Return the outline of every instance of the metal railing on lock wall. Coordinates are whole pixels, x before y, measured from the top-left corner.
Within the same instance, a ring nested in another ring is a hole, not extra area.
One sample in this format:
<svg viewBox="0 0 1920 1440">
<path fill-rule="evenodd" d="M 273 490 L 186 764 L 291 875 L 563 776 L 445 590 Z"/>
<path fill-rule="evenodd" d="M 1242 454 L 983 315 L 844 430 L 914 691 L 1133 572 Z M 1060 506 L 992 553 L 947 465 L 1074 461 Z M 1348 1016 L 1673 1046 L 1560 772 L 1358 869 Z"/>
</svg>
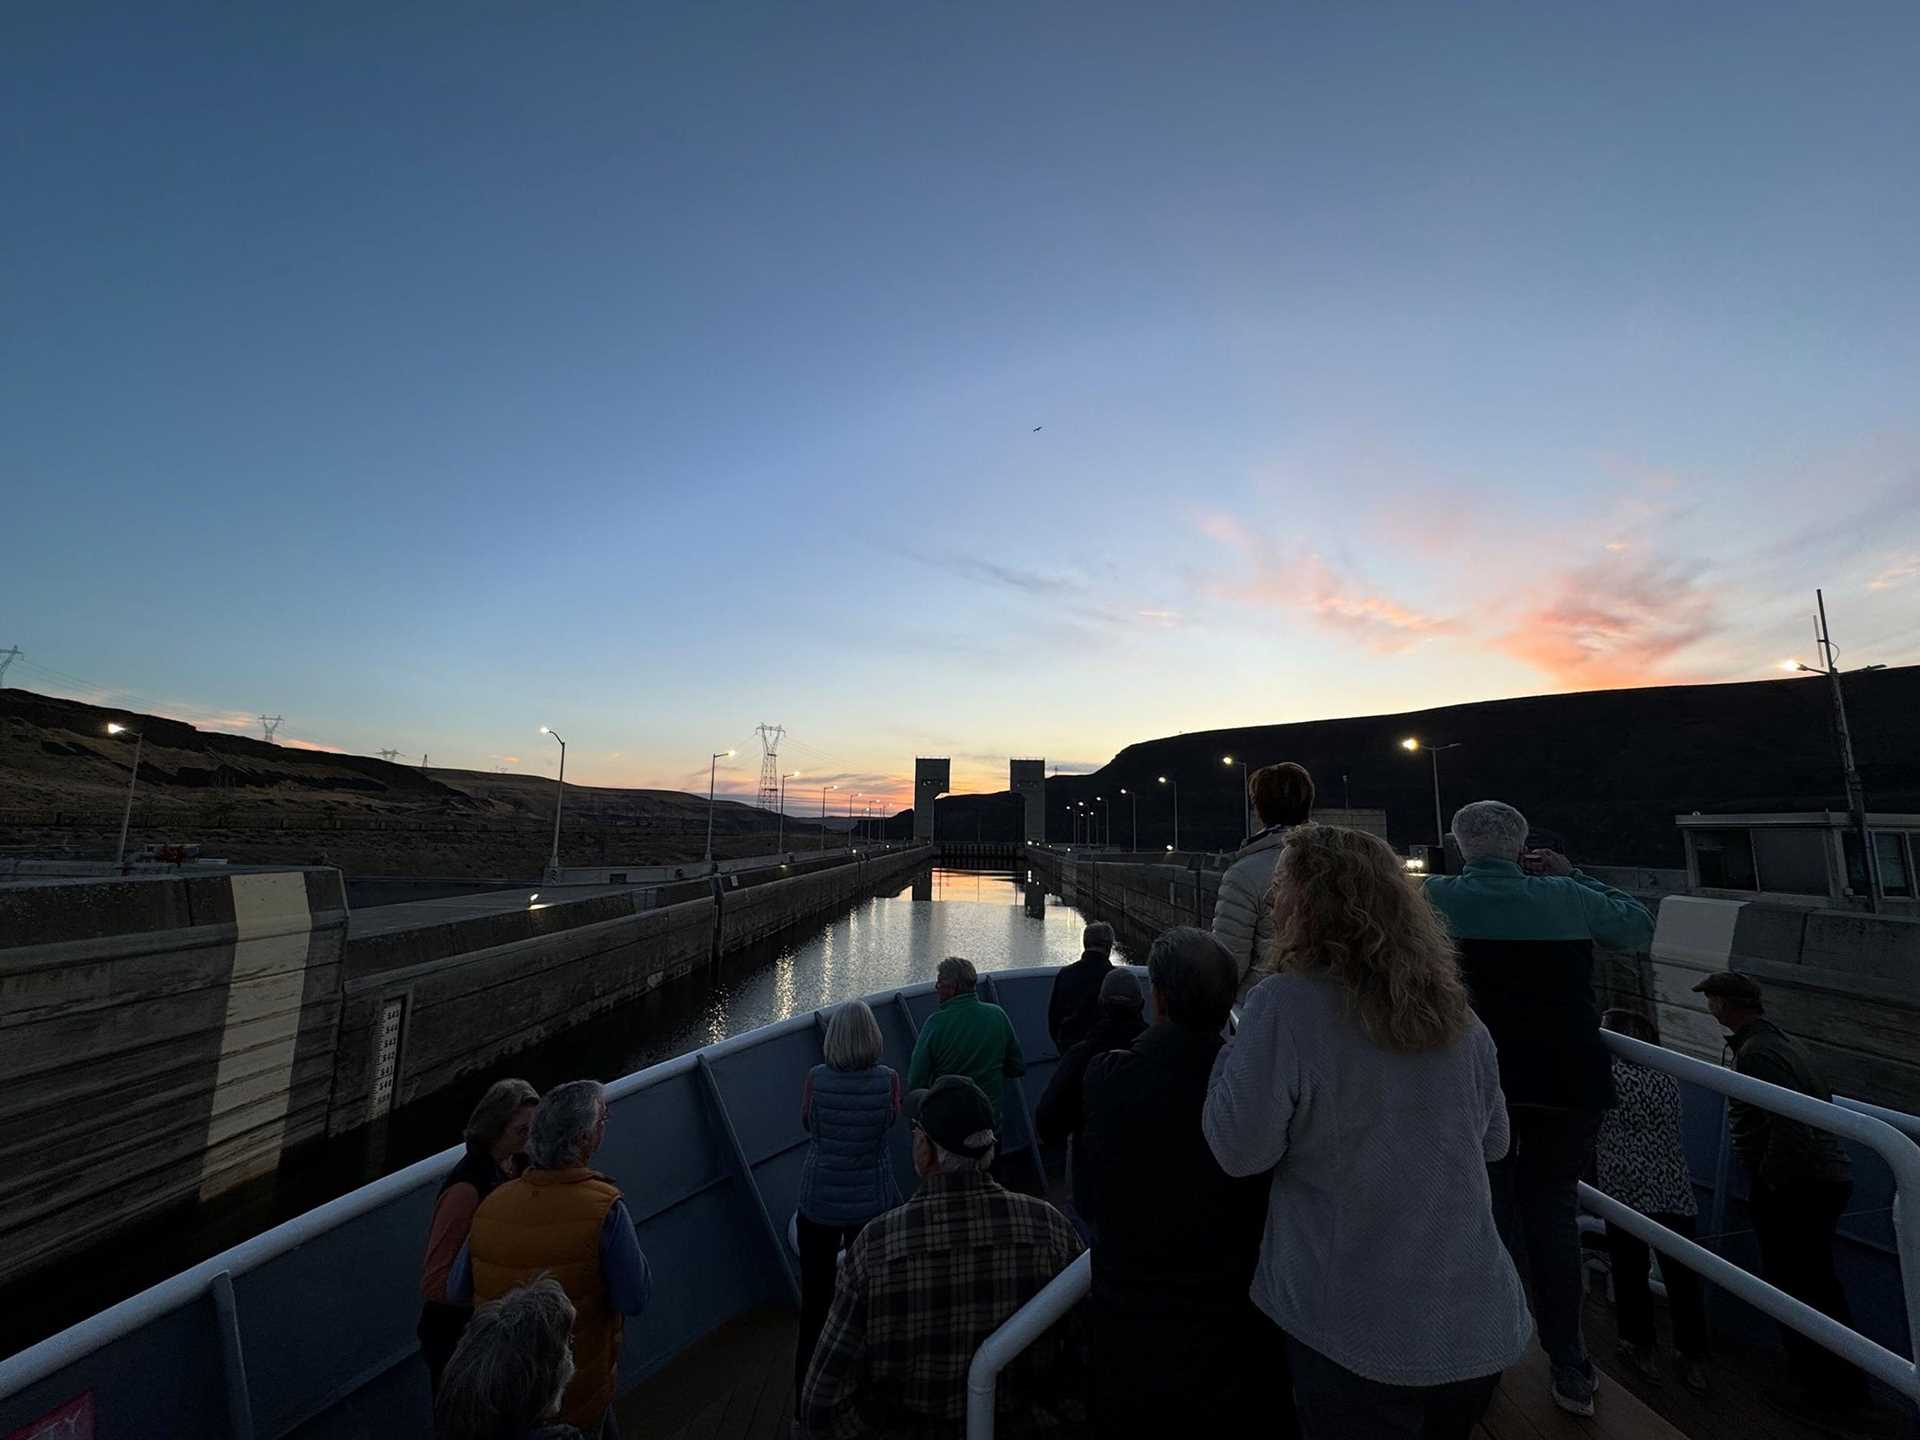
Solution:
<svg viewBox="0 0 1920 1440">
<path fill-rule="evenodd" d="M 1920 1117 L 1842 1097 L 1826 1102 L 1622 1035 L 1603 1031 L 1602 1040 L 1619 1057 L 1829 1132 L 1875 1151 L 1889 1165 L 1896 1187 L 1893 1225 L 1912 1355 L 1902 1356 L 1583 1182 L 1577 1191 L 1584 1207 L 1742 1300 L 1895 1389 L 1910 1400 L 1920 1403 L 1920 1201 L 1901 1205 L 1898 1196 L 1920 1194 Z M 966 1440 L 993 1440 L 997 1379 L 1007 1366 L 1090 1293 L 1091 1253 L 1067 1268 L 983 1342 L 968 1369 Z"/>
</svg>

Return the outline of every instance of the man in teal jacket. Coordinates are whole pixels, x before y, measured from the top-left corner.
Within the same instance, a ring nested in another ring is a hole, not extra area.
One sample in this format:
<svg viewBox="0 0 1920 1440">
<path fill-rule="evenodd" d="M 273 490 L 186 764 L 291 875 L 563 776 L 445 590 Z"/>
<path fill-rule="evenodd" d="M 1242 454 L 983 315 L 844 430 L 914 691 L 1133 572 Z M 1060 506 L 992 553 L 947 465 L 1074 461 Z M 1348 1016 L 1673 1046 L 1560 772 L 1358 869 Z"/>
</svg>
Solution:
<svg viewBox="0 0 1920 1440">
<path fill-rule="evenodd" d="M 1574 1414 L 1593 1415 L 1595 1375 L 1581 1333 L 1581 1267 L 1576 1194 L 1603 1112 L 1615 1103 L 1609 1055 L 1600 1038 L 1599 1009 L 1593 989 L 1593 945 L 1636 954 L 1651 946 L 1654 918 L 1636 899 L 1578 871 L 1557 851 L 1527 848 L 1529 824 L 1518 810 L 1497 801 L 1479 801 L 1458 810 L 1451 827 L 1465 863 L 1463 874 L 1429 878 L 1426 892 L 1452 932 L 1475 1010 L 1493 1037 L 1512 1129 L 1509 1154 L 1489 1166 L 1495 1221 L 1517 1267 L 1530 1284 L 1539 1338 L 1550 1359 L 1554 1402 Z"/>
<path fill-rule="evenodd" d="M 928 1087 L 945 1074 L 967 1075 L 980 1087 L 994 1107 L 996 1132 L 1002 1131 L 1004 1080 L 1025 1074 L 1024 1057 L 1012 1024 L 1002 1008 L 979 999 L 977 973 L 971 961 L 953 955 L 939 962 L 934 991 L 941 1005 L 919 1033 L 909 1067 L 907 1086 L 910 1091 Z"/>
</svg>

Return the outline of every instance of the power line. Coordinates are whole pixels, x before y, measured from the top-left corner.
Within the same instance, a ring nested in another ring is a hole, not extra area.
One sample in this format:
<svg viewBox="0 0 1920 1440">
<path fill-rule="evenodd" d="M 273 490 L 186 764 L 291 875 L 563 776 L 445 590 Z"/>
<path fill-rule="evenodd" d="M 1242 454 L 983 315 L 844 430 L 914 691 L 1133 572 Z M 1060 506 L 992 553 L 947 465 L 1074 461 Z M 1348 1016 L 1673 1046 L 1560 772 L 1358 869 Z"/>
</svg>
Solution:
<svg viewBox="0 0 1920 1440">
<path fill-rule="evenodd" d="M 778 750 L 780 743 L 786 732 L 784 726 L 762 723 L 755 728 L 763 750 L 757 801 L 759 809 L 772 812 L 779 804 L 780 783 Z"/>
<path fill-rule="evenodd" d="M 262 713 L 258 718 L 262 726 L 265 740 L 269 743 L 273 743 L 276 732 L 283 720 L 283 716 L 277 715 L 269 716 Z"/>
<path fill-rule="evenodd" d="M 382 759 L 390 763 L 394 762 L 400 752 L 396 749 L 387 748 L 377 751 Z"/>
<path fill-rule="evenodd" d="M 4 679 L 7 670 L 12 663 L 21 656 L 20 648 L 16 645 L 5 651 L 0 651 L 0 688 L 4 688 Z"/>
</svg>

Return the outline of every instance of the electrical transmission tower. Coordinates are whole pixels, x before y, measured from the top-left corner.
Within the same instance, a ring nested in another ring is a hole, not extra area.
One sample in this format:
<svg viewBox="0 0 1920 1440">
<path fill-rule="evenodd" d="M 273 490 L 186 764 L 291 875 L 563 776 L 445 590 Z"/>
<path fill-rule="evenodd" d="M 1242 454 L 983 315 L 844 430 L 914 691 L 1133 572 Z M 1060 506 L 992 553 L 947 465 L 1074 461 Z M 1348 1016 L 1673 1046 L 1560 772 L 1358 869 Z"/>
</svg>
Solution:
<svg viewBox="0 0 1920 1440">
<path fill-rule="evenodd" d="M 778 748 L 786 733 L 783 726 L 762 723 L 756 730 L 763 746 L 763 761 L 759 782 L 758 805 L 764 811 L 773 811 L 780 807 L 780 788 Z"/>
<path fill-rule="evenodd" d="M 0 688 L 4 688 L 4 677 L 7 669 L 15 659 L 19 658 L 22 653 L 17 645 L 0 652 Z"/>
<path fill-rule="evenodd" d="M 396 749 L 382 749 L 377 752 L 382 758 L 390 763 L 394 762 L 400 752 Z"/>
<path fill-rule="evenodd" d="M 273 743 L 276 731 L 283 720 L 281 715 L 268 716 L 263 714 L 258 717 L 263 728 L 264 738 L 268 743 Z"/>
</svg>

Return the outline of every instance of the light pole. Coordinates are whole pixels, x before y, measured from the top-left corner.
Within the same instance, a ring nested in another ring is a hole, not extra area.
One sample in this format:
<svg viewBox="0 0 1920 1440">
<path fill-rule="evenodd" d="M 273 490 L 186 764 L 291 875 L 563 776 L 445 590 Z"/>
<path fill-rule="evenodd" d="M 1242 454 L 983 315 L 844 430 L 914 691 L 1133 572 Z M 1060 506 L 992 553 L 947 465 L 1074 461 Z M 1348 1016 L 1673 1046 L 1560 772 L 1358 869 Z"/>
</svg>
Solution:
<svg viewBox="0 0 1920 1440">
<path fill-rule="evenodd" d="M 731 748 L 722 752 L 713 752 L 710 756 L 710 774 L 709 805 L 707 823 L 706 861 L 710 863 L 714 860 L 713 849 L 713 835 L 715 792 L 715 780 L 718 758 L 730 758 L 737 752 Z"/>
<path fill-rule="evenodd" d="M 826 794 L 838 787 L 832 785 L 822 786 L 820 801 L 820 828 L 817 848 L 823 851 L 826 829 L 824 824 L 825 816 Z"/>
<path fill-rule="evenodd" d="M 1250 791 L 1248 781 L 1247 765 L 1244 758 L 1237 760 L 1230 754 L 1223 757 L 1223 764 L 1230 768 L 1237 766 L 1242 776 L 1243 806 L 1243 836 L 1251 836 Z"/>
<path fill-rule="evenodd" d="M 778 834 L 776 852 L 784 853 L 785 786 L 788 779 L 799 777 L 800 772 L 784 772 L 780 778 L 780 785 Z"/>
<path fill-rule="evenodd" d="M 563 739 L 549 727 L 541 726 L 539 732 L 550 737 L 560 744 L 560 760 L 556 796 L 556 811 L 552 847 L 548 870 L 548 880 L 557 881 L 559 877 L 559 845 L 562 811 L 564 800 L 564 770 L 566 746 Z"/>
<path fill-rule="evenodd" d="M 137 729 L 116 723 L 109 723 L 106 728 L 110 736 L 130 732 L 136 735 L 136 750 L 130 774 L 129 786 L 116 856 L 116 868 L 124 869 L 124 859 L 132 806 L 139 765 L 144 742 L 144 728 Z"/>
<path fill-rule="evenodd" d="M 854 829 L 853 816 L 853 801 L 861 796 L 861 792 L 849 792 L 847 799 L 847 821 L 848 848 L 852 850 L 856 838 Z"/>
<path fill-rule="evenodd" d="M 1171 786 L 1173 805 L 1173 843 L 1168 849 L 1178 852 L 1178 831 L 1179 825 L 1178 802 L 1178 786 L 1176 781 L 1172 781 L 1167 777 L 1163 775 L 1158 777 L 1158 784 Z"/>
<path fill-rule="evenodd" d="M 1122 787 L 1119 793 L 1129 798 L 1131 806 L 1131 825 L 1130 848 L 1133 853 L 1138 853 L 1137 816 L 1137 792 Z"/>
<path fill-rule="evenodd" d="M 1407 737 L 1400 742 L 1402 748 L 1410 752 L 1417 752 L 1424 748 L 1429 755 L 1432 764 L 1436 842 L 1439 848 L 1439 858 L 1444 861 L 1444 848 L 1445 826 L 1442 813 L 1437 757 L 1439 752 L 1460 747 L 1461 741 L 1441 745 L 1425 744 L 1416 737 Z"/>
<path fill-rule="evenodd" d="M 1105 847 L 1111 847 L 1111 825 L 1110 802 L 1103 796 L 1096 796 L 1096 801 L 1103 807 L 1101 831 L 1103 837 L 1100 843 Z"/>
</svg>

